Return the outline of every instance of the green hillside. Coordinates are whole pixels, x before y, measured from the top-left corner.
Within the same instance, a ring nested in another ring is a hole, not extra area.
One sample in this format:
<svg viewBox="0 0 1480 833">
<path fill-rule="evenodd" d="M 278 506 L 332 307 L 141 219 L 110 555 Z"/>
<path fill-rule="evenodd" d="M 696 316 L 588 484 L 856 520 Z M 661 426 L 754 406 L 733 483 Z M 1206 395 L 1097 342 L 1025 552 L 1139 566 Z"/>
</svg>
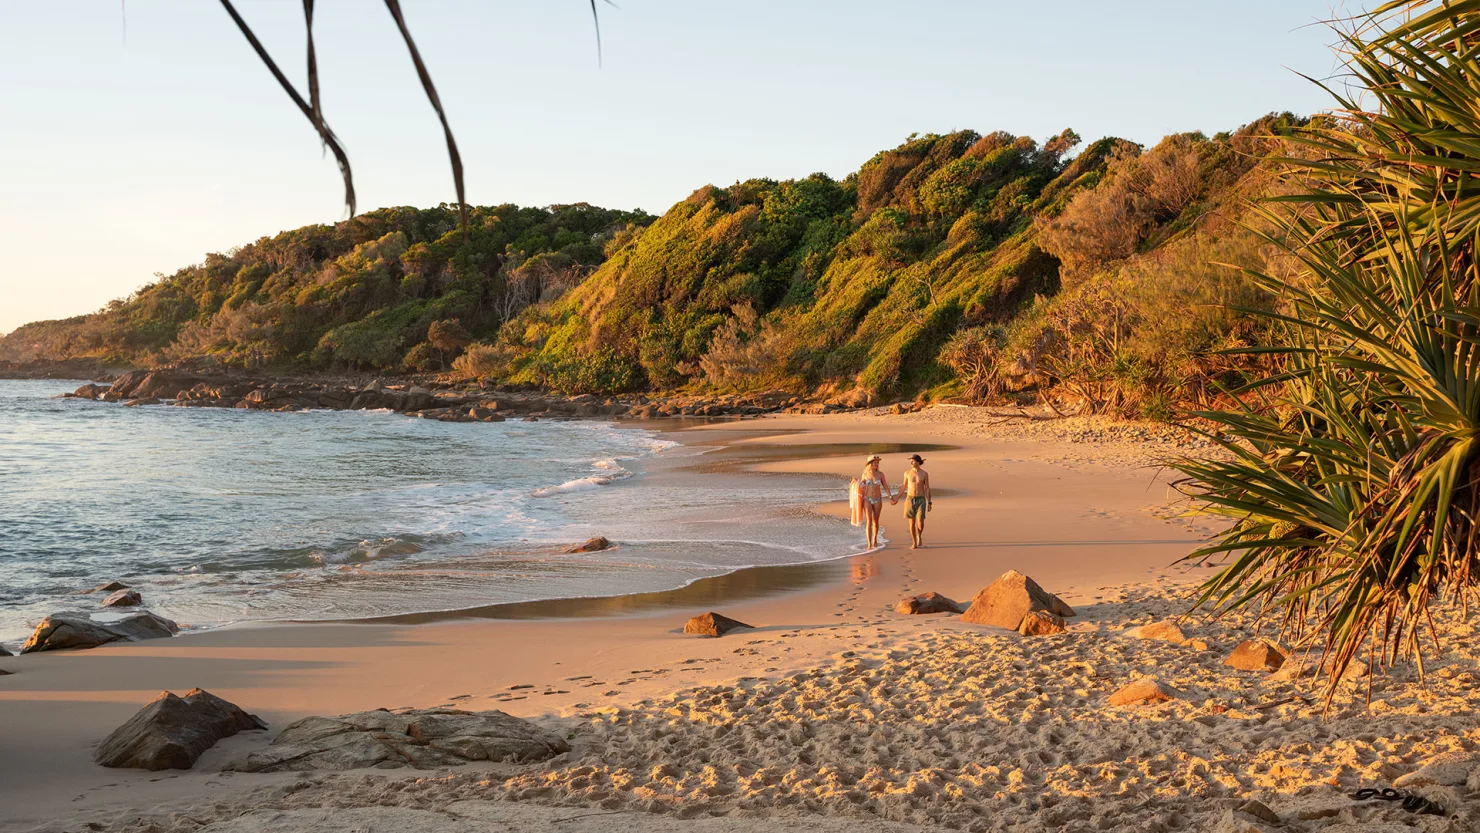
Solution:
<svg viewBox="0 0 1480 833">
<path fill-rule="evenodd" d="M 0 342 L 0 359 L 98 357 L 137 364 L 202 363 L 287 369 L 433 370 L 451 361 L 461 374 L 579 393 L 650 390 L 741 391 L 774 388 L 865 400 L 910 397 L 927 391 L 978 398 L 1053 394 L 1092 409 L 1160 417 L 1182 395 L 1204 396 L 1220 373 L 1238 371 L 1211 357 L 1215 348 L 1259 340 L 1258 331 L 1221 305 L 1267 303 L 1235 271 L 1209 261 L 1266 267 L 1260 241 L 1238 223 L 1269 180 L 1265 161 L 1296 118 L 1270 116 L 1231 134 L 1172 136 L 1150 149 L 1110 138 L 1080 148 L 1072 130 L 1040 143 L 1004 133 L 928 135 L 880 153 L 844 179 L 752 180 L 725 187 L 705 186 L 658 218 L 585 206 L 477 208 L 465 236 L 450 209 L 387 209 L 337 224 L 288 231 L 184 269 L 91 316 L 27 325 Z"/>
<path fill-rule="evenodd" d="M 652 216 L 579 204 L 538 209 L 510 205 L 472 208 L 468 231 L 459 230 L 456 207 L 381 209 L 332 225 L 315 225 L 280 233 L 180 270 L 93 314 L 25 325 L 0 341 L 0 359 L 15 361 L 97 358 L 124 364 L 182 363 L 282 369 L 340 367 L 425 370 L 440 367 L 445 355 L 426 340 L 435 323 L 458 321 L 447 329 L 491 336 L 525 305 L 551 299 L 589 275 L 623 240 L 653 220 Z"/>
</svg>

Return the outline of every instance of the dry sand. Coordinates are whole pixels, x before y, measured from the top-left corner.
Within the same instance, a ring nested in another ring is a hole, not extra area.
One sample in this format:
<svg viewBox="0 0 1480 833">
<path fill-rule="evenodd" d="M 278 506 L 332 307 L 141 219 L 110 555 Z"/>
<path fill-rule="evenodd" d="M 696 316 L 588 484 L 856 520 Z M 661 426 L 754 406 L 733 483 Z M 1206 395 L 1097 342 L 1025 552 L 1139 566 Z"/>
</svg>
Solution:
<svg viewBox="0 0 1480 833">
<path fill-rule="evenodd" d="M 726 446 L 791 444 L 812 455 L 864 443 L 940 443 L 959 448 L 925 453 L 939 493 L 923 551 L 909 552 L 898 507 L 885 507 L 896 544 L 851 561 L 846 578 L 817 588 L 718 608 L 760 628 L 713 640 L 677 633 L 690 608 L 601 620 L 453 621 L 422 625 L 296 625 L 238 628 L 75 653 L 0 659 L 0 741 L 0 830 L 209 831 L 597 830 L 691 831 L 967 829 L 1040 831 L 1480 830 L 1480 784 L 1418 787 L 1450 810 L 1449 817 L 1412 816 L 1391 804 L 1358 804 L 1344 794 L 1361 785 L 1385 785 L 1440 753 L 1480 754 L 1475 714 L 1480 661 L 1471 626 L 1441 611 L 1446 642 L 1422 687 L 1407 667 L 1373 678 L 1373 705 L 1365 707 L 1366 680 L 1345 689 L 1325 716 L 1307 681 L 1277 682 L 1221 665 L 1228 651 L 1256 626 L 1246 618 L 1183 625 L 1205 647 L 1135 639 L 1126 629 L 1183 613 L 1189 573 L 1167 568 L 1207 530 L 1169 517 L 1168 475 L 1144 467 L 1157 454 L 1198 451 L 1157 430 L 1096 423 L 1005 423 L 975 410 L 935 409 L 919 414 L 780 418 L 709 426 L 683 432 L 687 440 Z M 221 773 L 227 760 L 266 743 L 272 732 L 240 735 L 209 751 L 189 774 L 106 770 L 90 765 L 89 748 L 162 688 L 180 691 L 195 685 L 224 696 L 280 727 L 297 717 L 397 706 L 500 708 L 572 735 L 573 752 L 537 766 L 481 765 L 446 771 L 261 776 Z M 903 596 L 932 589 L 963 600 L 1010 567 L 1030 574 L 1081 612 L 1066 635 L 1030 638 L 941 616 L 904 617 L 889 610 Z M 1143 675 L 1179 689 L 1181 698 L 1149 706 L 1110 708 L 1106 696 Z M 778 459 L 756 452 L 758 470 L 855 474 L 859 456 Z M 1248 798 L 1259 798 L 1283 819 L 1278 825 L 1232 812 Z M 886 454 L 886 473 L 897 483 L 904 454 Z"/>
</svg>

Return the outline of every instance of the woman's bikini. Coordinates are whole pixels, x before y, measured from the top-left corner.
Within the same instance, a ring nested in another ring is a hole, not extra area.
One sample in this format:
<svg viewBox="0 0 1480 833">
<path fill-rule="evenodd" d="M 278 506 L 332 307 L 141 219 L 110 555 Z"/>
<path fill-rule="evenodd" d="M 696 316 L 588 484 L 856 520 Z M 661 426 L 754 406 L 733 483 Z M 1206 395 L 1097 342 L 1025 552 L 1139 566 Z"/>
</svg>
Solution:
<svg viewBox="0 0 1480 833">
<path fill-rule="evenodd" d="M 864 479 L 860 479 L 860 492 L 872 491 L 875 487 L 880 489 L 880 495 L 876 497 L 865 494 L 864 499 L 872 506 L 880 506 L 882 502 L 882 479 L 876 476 Z"/>
</svg>

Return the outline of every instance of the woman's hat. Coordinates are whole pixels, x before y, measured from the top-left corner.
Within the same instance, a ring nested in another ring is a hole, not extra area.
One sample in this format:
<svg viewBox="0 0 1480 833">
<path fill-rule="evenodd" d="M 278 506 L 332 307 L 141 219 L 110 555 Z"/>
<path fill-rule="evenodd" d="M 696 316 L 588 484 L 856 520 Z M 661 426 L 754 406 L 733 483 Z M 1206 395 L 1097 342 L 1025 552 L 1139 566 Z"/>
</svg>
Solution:
<svg viewBox="0 0 1480 833">
<path fill-rule="evenodd" d="M 877 460 L 882 460 L 881 456 L 877 454 L 871 454 L 866 459 L 866 463 L 871 462 Z"/>
</svg>

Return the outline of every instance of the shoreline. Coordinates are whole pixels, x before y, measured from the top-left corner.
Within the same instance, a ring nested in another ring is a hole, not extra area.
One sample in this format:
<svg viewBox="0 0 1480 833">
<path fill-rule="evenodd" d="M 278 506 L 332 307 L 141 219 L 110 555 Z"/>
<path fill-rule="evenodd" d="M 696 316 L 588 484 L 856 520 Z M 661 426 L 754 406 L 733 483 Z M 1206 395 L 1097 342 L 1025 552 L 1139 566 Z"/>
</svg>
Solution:
<svg viewBox="0 0 1480 833">
<path fill-rule="evenodd" d="M 1381 679 L 1369 710 L 1364 685 L 1345 688 L 1328 714 L 1309 695 L 1313 682 L 1263 680 L 1222 665 L 1233 645 L 1261 630 L 1247 615 L 1182 619 L 1188 644 L 1135 639 L 1129 629 L 1186 613 L 1188 586 L 1206 572 L 1169 566 L 1202 538 L 1198 527 L 1170 516 L 1167 474 L 1149 469 L 1113 443 L 1035 436 L 1036 427 L 979 433 L 975 425 L 929 411 L 904 416 L 785 417 L 687 427 L 688 442 L 726 444 L 736 471 L 701 453 L 682 462 L 683 478 L 854 473 L 855 456 L 807 456 L 868 443 L 952 445 L 924 455 L 943 488 L 920 551 L 899 547 L 899 508 L 885 508 L 896 541 L 873 553 L 836 560 L 837 575 L 815 586 L 707 607 L 755 626 L 717 639 L 682 635 L 683 619 L 706 610 L 699 603 L 601 618 L 452 618 L 417 624 L 359 622 L 246 626 L 76 653 L 0 658 L 0 725 L 19 727 L 1 738 L 0 778 L 18 798 L 0 808 L 0 828 L 72 833 L 90 823 L 103 833 L 346 833 L 358 829 L 523 829 L 554 824 L 575 830 L 761 833 L 782 824 L 865 833 L 948 828 L 974 831 L 1219 830 L 1226 814 L 1253 797 L 1274 809 L 1288 831 L 1376 829 L 1408 819 L 1400 808 L 1357 806 L 1345 793 L 1413 771 L 1437 754 L 1480 749 L 1471 714 L 1480 700 L 1472 626 L 1444 621 L 1458 644 L 1435 660 L 1426 686 L 1404 667 Z M 543 764 L 475 764 L 449 769 L 248 775 L 221 771 L 233 758 L 262 747 L 291 720 L 380 707 L 498 709 L 569 737 L 573 750 Z M 185 773 L 108 770 L 91 765 L 89 748 L 158 692 L 198 686 L 236 703 L 271 726 L 222 741 Z M 1067 634 L 1031 638 L 942 616 L 902 616 L 891 609 L 904 596 L 932 590 L 963 601 L 1009 568 L 1021 569 L 1076 609 Z M 1107 707 L 1109 693 L 1144 675 L 1160 677 L 1180 693 L 1170 702 L 1136 708 Z M 1458 833 L 1480 818 L 1480 803 L 1452 791 L 1427 793 L 1452 810 L 1420 830 Z"/>
</svg>

